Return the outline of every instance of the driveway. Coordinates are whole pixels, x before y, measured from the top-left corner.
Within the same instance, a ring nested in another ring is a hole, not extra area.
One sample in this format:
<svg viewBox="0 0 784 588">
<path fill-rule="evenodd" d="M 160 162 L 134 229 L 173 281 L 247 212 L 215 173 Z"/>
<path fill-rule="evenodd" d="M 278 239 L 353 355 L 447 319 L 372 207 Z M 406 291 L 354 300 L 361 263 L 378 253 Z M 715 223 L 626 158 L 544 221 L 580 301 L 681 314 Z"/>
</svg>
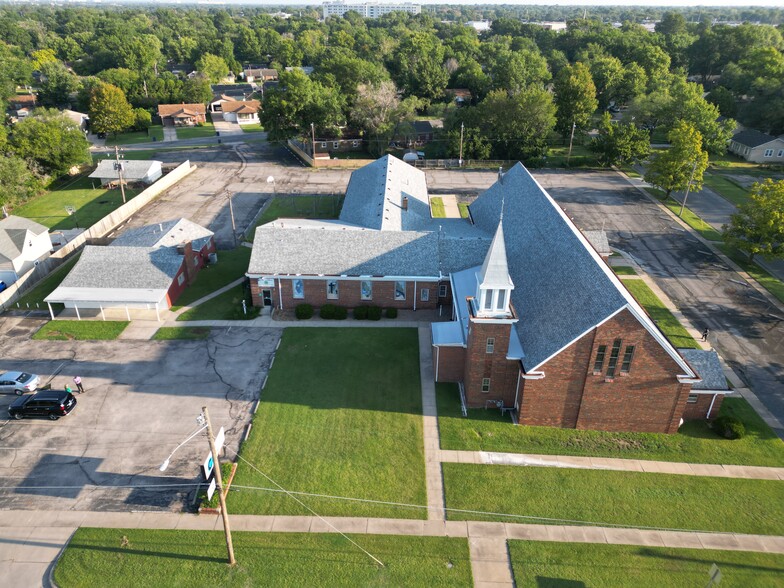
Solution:
<svg viewBox="0 0 784 588">
<path fill-rule="evenodd" d="M 178 140 L 178 139 L 175 127 L 167 126 L 163 126 L 163 142 L 174 142 Z"/>
<path fill-rule="evenodd" d="M 197 429 L 196 418 L 206 404 L 215 430 L 225 427 L 227 455 L 232 457 L 251 418 L 251 407 L 257 398 L 281 331 L 274 329 L 215 329 L 206 341 L 147 341 L 67 342 L 32 341 L 25 336 L 39 325 L 38 321 L 0 318 L 0 329 L 6 334 L 0 341 L 0 370 L 17 369 L 38 373 L 55 387 L 62 387 L 78 374 L 83 378 L 86 393 L 77 396 L 78 405 L 71 414 L 59 420 L 9 420 L 6 408 L 16 397 L 0 395 L 0 509 L 27 509 L 120 511 L 137 510 L 176 511 L 191 504 L 200 478 L 199 465 L 210 451 L 205 437 L 199 435 L 177 452 L 165 474 L 157 469 L 171 451 Z"/>
<path fill-rule="evenodd" d="M 234 135 L 243 135 L 244 133 L 239 124 L 233 122 L 225 121 L 222 113 L 212 113 L 212 120 L 217 136 L 224 137 Z"/>
</svg>

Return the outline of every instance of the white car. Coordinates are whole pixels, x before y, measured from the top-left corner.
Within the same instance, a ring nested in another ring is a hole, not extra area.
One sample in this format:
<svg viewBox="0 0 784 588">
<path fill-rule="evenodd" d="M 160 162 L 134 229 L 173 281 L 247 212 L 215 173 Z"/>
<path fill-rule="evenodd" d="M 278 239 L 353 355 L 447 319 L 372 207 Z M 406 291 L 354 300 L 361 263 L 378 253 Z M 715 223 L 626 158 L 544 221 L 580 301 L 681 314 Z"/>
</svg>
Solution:
<svg viewBox="0 0 784 588">
<path fill-rule="evenodd" d="M 17 395 L 21 395 L 27 392 L 33 392 L 37 389 L 40 379 L 38 375 L 22 372 L 7 372 L 0 375 L 0 392 L 9 393 L 14 393 Z"/>
</svg>

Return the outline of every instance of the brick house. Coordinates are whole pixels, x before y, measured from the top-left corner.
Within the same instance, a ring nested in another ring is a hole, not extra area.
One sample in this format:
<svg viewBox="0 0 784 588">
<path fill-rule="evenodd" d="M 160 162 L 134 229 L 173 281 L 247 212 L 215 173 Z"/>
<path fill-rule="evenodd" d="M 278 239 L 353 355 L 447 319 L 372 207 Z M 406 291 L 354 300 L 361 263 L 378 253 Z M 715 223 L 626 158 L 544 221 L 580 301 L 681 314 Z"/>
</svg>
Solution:
<svg viewBox="0 0 784 588">
<path fill-rule="evenodd" d="M 159 309 L 168 309 L 190 284 L 216 251 L 213 232 L 185 219 L 178 219 L 127 231 L 107 246 L 85 246 L 76 264 L 58 287 L 45 300 L 54 319 L 51 303 L 63 303 L 66 308 L 75 310 L 76 314 L 98 310 L 101 314 L 110 309 L 124 309 L 130 321 L 131 311 L 154 310 L 157 317 Z"/>
<path fill-rule="evenodd" d="M 470 219 L 432 219 L 424 173 L 389 155 L 352 173 L 339 220 L 283 219 L 258 227 L 248 272 L 254 304 L 288 310 L 303 302 L 317 307 L 330 303 L 351 308 L 362 304 L 411 309 L 444 307 L 453 320 L 432 323 L 432 349 L 435 380 L 458 383 L 464 406 L 508 409 L 517 424 L 621 431 L 676 432 L 683 418 L 714 417 L 727 390 L 714 382 L 705 388 L 697 370 L 716 365 L 706 352 L 691 350 L 686 358 L 675 349 L 607 265 L 599 252 L 520 163 L 515 166 L 469 206 Z"/>
<path fill-rule="evenodd" d="M 158 107 L 158 114 L 164 126 L 190 126 L 206 123 L 206 108 L 204 104 L 183 104 L 160 104 Z"/>
</svg>

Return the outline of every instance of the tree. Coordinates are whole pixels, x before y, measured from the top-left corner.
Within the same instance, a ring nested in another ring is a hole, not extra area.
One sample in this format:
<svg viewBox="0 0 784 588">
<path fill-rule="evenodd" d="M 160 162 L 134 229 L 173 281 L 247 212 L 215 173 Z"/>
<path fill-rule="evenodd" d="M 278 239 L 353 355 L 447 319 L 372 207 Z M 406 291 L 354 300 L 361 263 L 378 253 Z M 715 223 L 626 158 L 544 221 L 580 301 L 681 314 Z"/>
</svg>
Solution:
<svg viewBox="0 0 784 588">
<path fill-rule="evenodd" d="M 9 155 L 0 155 L 0 206 L 12 206 L 20 204 L 41 192 L 41 182 L 30 170 L 23 159 Z"/>
<path fill-rule="evenodd" d="M 183 81 L 182 90 L 183 100 L 188 103 L 200 104 L 206 104 L 212 99 L 212 92 L 209 80 L 204 75 L 197 75 Z"/>
<path fill-rule="evenodd" d="M 665 191 L 667 198 L 674 191 L 684 191 L 690 183 L 693 190 L 698 191 L 702 189 L 703 174 L 708 164 L 708 153 L 703 148 L 703 140 L 699 131 L 691 124 L 684 122 L 679 122 L 668 135 L 671 146 L 666 150 L 658 154 L 651 163 L 645 175 L 645 181 Z"/>
<path fill-rule="evenodd" d="M 755 255 L 762 255 L 769 258 L 784 258 L 784 180 L 775 182 L 767 178 L 764 183 L 755 183 L 752 188 L 749 201 L 740 205 L 737 213 L 732 215 L 729 225 L 724 225 L 724 239 L 730 245 L 746 251 L 752 261 Z"/>
<path fill-rule="evenodd" d="M 16 124 L 10 138 L 10 144 L 14 154 L 23 159 L 34 162 L 46 174 L 63 175 L 73 167 L 90 161 L 89 145 L 83 133 L 75 123 L 56 110 L 39 109 L 36 114 Z"/>
<path fill-rule="evenodd" d="M 716 105 L 722 116 L 735 118 L 737 112 L 737 108 L 734 96 L 732 94 L 728 89 L 723 86 L 717 86 L 704 98 L 712 104 Z"/>
<path fill-rule="evenodd" d="M 537 51 L 525 50 L 520 51 L 505 51 L 495 59 L 495 63 L 491 71 L 492 84 L 494 89 L 505 89 L 511 94 L 515 94 L 531 85 L 543 85 L 551 79 L 546 59 Z"/>
<path fill-rule="evenodd" d="M 42 49 L 37 51 L 32 52 L 31 56 L 32 60 L 32 66 L 34 70 L 40 71 L 45 64 L 52 63 L 56 63 L 57 59 L 55 53 L 52 49 Z"/>
<path fill-rule="evenodd" d="M 135 120 L 132 108 L 121 89 L 109 84 L 102 83 L 92 89 L 89 105 L 89 113 L 92 131 L 96 133 L 111 133 L 116 134 L 129 128 L 134 124 Z"/>
<path fill-rule="evenodd" d="M 134 108 L 133 111 L 134 117 L 133 130 L 138 131 L 145 131 L 149 129 L 152 123 L 152 118 L 150 112 L 142 108 Z"/>
<path fill-rule="evenodd" d="M 408 98 L 401 102 L 393 82 L 389 81 L 384 81 L 377 85 L 360 84 L 357 89 L 357 96 L 349 118 L 365 131 L 368 143 L 368 149 L 371 154 L 379 156 L 384 152 L 397 124 L 414 120 L 416 99 Z"/>
<path fill-rule="evenodd" d="M 599 135 L 591 140 L 590 149 L 599 155 L 599 163 L 605 166 L 617 165 L 646 158 L 650 152 L 650 136 L 646 130 L 638 128 L 632 123 L 614 123 L 609 113 L 605 113 L 599 128 Z"/>
<path fill-rule="evenodd" d="M 450 77 L 444 66 L 444 48 L 439 39 L 432 33 L 418 31 L 408 36 L 402 41 L 393 55 L 390 65 L 395 74 L 395 79 L 406 95 L 412 95 L 428 100 L 440 99 Z"/>
<path fill-rule="evenodd" d="M 588 67 L 581 62 L 577 62 L 572 66 L 567 66 L 561 70 L 555 80 L 554 88 L 555 94 L 555 103 L 557 107 L 557 117 L 556 130 L 565 138 L 570 136 L 573 124 L 576 131 L 587 131 L 592 114 L 596 111 L 598 104 L 596 97 L 596 89 Z"/>
<path fill-rule="evenodd" d="M 209 53 L 205 53 L 196 61 L 195 66 L 197 70 L 213 83 L 218 83 L 223 79 L 229 75 L 229 67 L 224 59 L 216 55 Z"/>
<path fill-rule="evenodd" d="M 78 77 L 73 74 L 61 63 L 56 61 L 48 61 L 42 64 L 39 69 L 42 75 L 41 79 L 39 97 L 42 105 L 55 107 L 65 105 L 70 103 L 71 94 L 77 91 L 80 87 L 80 83 Z"/>
<path fill-rule="evenodd" d="M 603 108 L 608 106 L 615 97 L 615 89 L 622 83 L 624 72 L 624 68 L 620 60 L 614 57 L 603 56 L 593 60 L 590 63 L 590 73 L 595 85 L 599 106 Z"/>
</svg>

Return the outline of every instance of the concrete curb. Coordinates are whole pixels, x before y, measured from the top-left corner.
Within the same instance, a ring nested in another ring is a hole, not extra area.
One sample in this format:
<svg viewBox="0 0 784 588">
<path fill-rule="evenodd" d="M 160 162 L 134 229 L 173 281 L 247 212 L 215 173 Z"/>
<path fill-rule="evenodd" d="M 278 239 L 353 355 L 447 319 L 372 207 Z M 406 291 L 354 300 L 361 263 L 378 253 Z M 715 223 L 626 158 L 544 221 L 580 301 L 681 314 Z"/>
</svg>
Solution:
<svg viewBox="0 0 784 588">
<path fill-rule="evenodd" d="M 78 528 L 74 530 L 74 531 L 68 539 L 63 546 L 55 559 L 49 566 L 46 573 L 45 578 L 47 584 L 44 588 L 59 588 L 59 586 L 55 583 L 54 578 L 54 571 L 56 567 L 73 537 L 75 533 Z"/>
</svg>

